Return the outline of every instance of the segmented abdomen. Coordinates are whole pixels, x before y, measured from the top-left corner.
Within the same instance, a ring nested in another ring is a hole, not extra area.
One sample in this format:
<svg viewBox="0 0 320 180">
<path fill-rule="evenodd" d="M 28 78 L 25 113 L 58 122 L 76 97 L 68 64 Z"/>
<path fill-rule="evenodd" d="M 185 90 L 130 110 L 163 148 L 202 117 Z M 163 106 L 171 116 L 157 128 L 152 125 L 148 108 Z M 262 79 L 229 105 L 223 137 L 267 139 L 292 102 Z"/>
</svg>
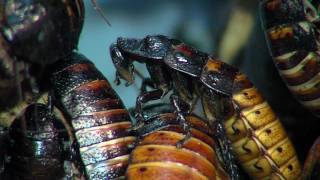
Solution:
<svg viewBox="0 0 320 180">
<path fill-rule="evenodd" d="M 242 166 L 251 177 L 255 179 L 295 179 L 299 178 L 301 171 L 298 159 L 294 148 L 278 118 L 267 103 L 245 75 L 238 73 L 235 78 L 234 85 L 234 89 L 232 97 L 234 111 L 230 113 L 230 115 L 225 122 L 226 133 L 232 144 L 233 149 Z"/>
<path fill-rule="evenodd" d="M 2 179 L 20 179 L 31 180 L 60 179 L 64 177 L 65 173 L 63 167 L 64 160 L 63 159 L 63 148 L 62 141 L 59 136 L 58 130 L 56 124 L 57 119 L 53 115 L 48 107 L 43 104 L 33 104 L 28 106 L 22 116 L 14 120 L 10 128 L 10 136 L 11 142 L 8 151 L 8 156 L 11 157 L 9 162 L 5 164 L 5 177 Z"/>
<path fill-rule="evenodd" d="M 71 124 L 75 131 L 75 136 L 80 149 L 79 150 L 86 172 L 88 179 L 111 179 L 121 177 L 124 175 L 128 162 L 129 153 L 136 138 L 127 130 L 131 127 L 131 121 L 127 111 L 122 102 L 112 88 L 107 80 L 86 57 L 79 54 L 73 53 L 72 55 L 59 63 L 51 76 L 51 80 L 58 102 L 68 116 L 70 116 Z"/>
<path fill-rule="evenodd" d="M 215 151 L 215 144 L 213 139 L 212 130 L 205 124 L 203 120 L 195 116 L 188 116 L 187 119 L 192 125 L 192 137 L 183 145 L 181 149 L 176 148 L 176 143 L 184 138 L 183 131 L 178 122 L 175 114 L 171 113 L 165 113 L 152 118 L 149 123 L 142 128 L 144 134 L 137 147 L 131 152 L 130 161 L 126 175 L 127 179 L 137 179 L 141 180 L 158 179 L 193 179 L 197 180 L 204 179 L 227 179 L 228 177 L 219 165 Z"/>
<path fill-rule="evenodd" d="M 316 28 L 312 21 L 317 15 L 311 13 L 315 13 L 313 7 L 305 1 L 299 0 L 265 0 L 260 4 L 262 13 L 262 21 L 268 42 L 269 47 L 275 63 L 282 77 L 290 90 L 304 106 L 314 113 L 315 115 L 320 116 L 320 59 L 317 47 L 319 43 L 316 34 Z"/>
</svg>

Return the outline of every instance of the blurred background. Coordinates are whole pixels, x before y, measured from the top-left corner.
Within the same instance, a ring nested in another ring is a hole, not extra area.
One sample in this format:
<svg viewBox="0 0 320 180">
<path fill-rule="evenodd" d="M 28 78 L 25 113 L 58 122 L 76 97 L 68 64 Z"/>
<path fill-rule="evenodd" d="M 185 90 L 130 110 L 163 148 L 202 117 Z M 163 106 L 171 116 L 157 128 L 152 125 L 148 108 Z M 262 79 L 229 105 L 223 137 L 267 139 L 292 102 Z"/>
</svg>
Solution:
<svg viewBox="0 0 320 180">
<path fill-rule="evenodd" d="M 283 82 L 282 82 L 270 56 L 259 21 L 258 5 L 255 0 L 190 0 L 186 1 L 172 0 L 107 0 L 97 0 L 97 2 L 113 26 L 109 27 L 92 5 L 89 0 L 86 0 L 86 16 L 84 28 L 80 40 L 79 51 L 91 59 L 110 81 L 113 87 L 123 100 L 127 107 L 133 107 L 137 96 L 139 92 L 140 80 L 137 76 L 135 84 L 125 88 L 124 83 L 117 87 L 113 82 L 115 78 L 115 69 L 112 64 L 109 54 L 109 45 L 116 41 L 117 37 L 131 37 L 142 38 L 149 34 L 162 34 L 179 39 L 203 51 L 207 52 L 224 61 L 235 66 L 248 75 L 255 85 L 268 101 L 279 116 L 285 127 L 288 131 L 298 152 L 300 160 L 304 160 L 306 154 L 314 140 L 319 134 L 320 122 L 301 106 L 292 96 Z M 147 76 L 144 66 L 140 64 L 135 64 L 136 68 Z"/>
</svg>

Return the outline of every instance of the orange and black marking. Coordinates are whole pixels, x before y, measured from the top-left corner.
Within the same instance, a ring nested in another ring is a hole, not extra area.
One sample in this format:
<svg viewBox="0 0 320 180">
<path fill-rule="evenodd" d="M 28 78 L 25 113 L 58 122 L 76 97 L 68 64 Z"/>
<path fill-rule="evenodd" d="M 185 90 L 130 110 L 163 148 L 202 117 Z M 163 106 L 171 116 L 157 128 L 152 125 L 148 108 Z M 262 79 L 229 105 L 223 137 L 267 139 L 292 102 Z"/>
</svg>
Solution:
<svg viewBox="0 0 320 180">
<path fill-rule="evenodd" d="M 64 61 L 58 63 L 51 77 L 51 81 L 55 89 L 55 96 L 63 109 L 70 118 L 71 125 L 74 129 L 82 161 L 85 167 L 86 174 L 88 179 L 111 179 L 123 177 L 128 164 L 129 155 L 136 137 L 129 130 L 131 127 L 131 121 L 129 115 L 122 102 L 112 88 L 107 80 L 96 68 L 92 63 L 83 56 L 75 53 Z"/>
<path fill-rule="evenodd" d="M 226 85 L 232 90 L 225 94 L 231 94 L 226 97 L 227 101 L 225 109 L 224 124 L 227 136 L 231 143 L 232 148 L 235 155 L 245 171 L 254 179 L 298 179 L 301 175 L 301 168 L 295 150 L 280 121 L 266 101 L 246 76 L 235 69 L 219 61 L 213 59 L 209 59 L 202 74 L 202 81 L 206 81 L 207 86 L 211 89 L 222 88 Z M 206 116 L 210 119 L 210 113 L 207 113 L 206 111 L 214 111 L 204 102 Z M 222 81 L 224 86 L 209 85 L 215 82 L 209 80 L 214 78 L 218 82 Z M 210 79 L 210 73 L 215 75 Z M 229 76 L 229 79 L 223 76 Z M 219 79 L 216 77 L 223 77 Z"/>
<path fill-rule="evenodd" d="M 251 177 L 255 179 L 298 179 L 301 174 L 301 169 L 295 150 L 280 121 L 269 105 L 244 74 L 238 73 L 235 78 L 234 85 L 234 89 L 232 97 L 232 103 L 234 111 L 231 110 L 229 116 L 225 122 L 225 126 L 227 134 L 232 144 L 232 147 L 242 166 Z"/>
<path fill-rule="evenodd" d="M 165 113 L 156 116 L 148 122 L 151 122 L 143 128 L 152 128 L 142 138 L 137 146 L 132 152 L 130 156 L 130 163 L 126 175 L 127 179 L 191 179 L 199 180 L 202 179 L 227 179 L 228 177 L 224 171 L 220 166 L 215 151 L 215 143 L 213 139 L 212 131 L 203 120 L 196 116 L 187 116 L 186 118 L 192 125 L 192 137 L 180 148 L 175 147 L 177 143 L 184 138 L 183 131 L 179 123 L 175 114 L 171 113 Z M 157 129 L 153 125 L 158 123 L 163 124 Z"/>
<path fill-rule="evenodd" d="M 303 105 L 317 116 L 320 115 L 320 63 L 320 57 L 318 53 L 318 37 L 316 33 L 317 29 L 313 22 L 317 15 L 314 11 L 312 5 L 306 1 L 296 0 L 265 0 L 260 3 L 262 18 L 262 23 L 264 27 L 266 36 L 271 53 L 276 64 L 280 74 L 283 78 L 291 92 L 295 95 L 302 105 Z"/>
</svg>

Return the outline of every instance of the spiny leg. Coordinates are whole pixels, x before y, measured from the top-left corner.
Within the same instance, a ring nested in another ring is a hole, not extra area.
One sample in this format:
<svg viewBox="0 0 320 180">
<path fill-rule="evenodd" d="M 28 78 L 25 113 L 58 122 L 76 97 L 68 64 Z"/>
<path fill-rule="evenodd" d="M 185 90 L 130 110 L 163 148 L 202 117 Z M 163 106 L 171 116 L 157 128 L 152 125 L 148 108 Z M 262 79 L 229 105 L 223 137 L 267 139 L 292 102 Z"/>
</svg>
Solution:
<svg viewBox="0 0 320 180">
<path fill-rule="evenodd" d="M 120 85 L 121 84 L 120 75 L 118 71 L 116 71 L 115 76 L 114 82 L 116 85 Z"/>
<path fill-rule="evenodd" d="M 230 176 L 231 179 L 239 179 L 239 169 L 237 165 L 236 166 L 236 161 L 234 156 L 232 153 L 231 145 L 227 137 L 223 123 L 223 113 L 225 104 L 223 103 L 223 99 L 218 95 L 211 91 L 207 93 L 202 95 L 202 104 L 204 112 L 205 115 L 208 121 L 209 126 L 213 129 L 214 129 L 215 134 L 215 138 L 218 146 L 217 146 L 216 150 L 220 155 L 217 157 L 222 157 L 223 164 L 224 168 Z"/>
<path fill-rule="evenodd" d="M 157 100 L 162 98 L 163 92 L 163 91 L 159 89 L 148 92 L 142 92 L 137 98 L 135 111 L 136 125 L 135 124 L 132 128 L 133 130 L 137 130 L 138 129 L 144 125 L 145 120 L 142 109 L 143 104 L 153 100 Z"/>
<path fill-rule="evenodd" d="M 155 88 L 154 84 L 151 78 L 143 78 L 142 80 L 141 89 L 140 87 L 141 92 L 146 92 L 147 91 L 147 87 Z"/>
<path fill-rule="evenodd" d="M 176 95 L 171 95 L 170 98 L 171 101 L 175 110 L 175 112 L 177 115 L 177 116 L 179 123 L 183 130 L 184 135 L 185 135 L 183 139 L 177 142 L 176 146 L 177 148 L 181 148 L 191 137 L 191 125 L 185 118 L 186 115 L 190 113 L 190 108 L 188 104 L 183 101 Z"/>
</svg>

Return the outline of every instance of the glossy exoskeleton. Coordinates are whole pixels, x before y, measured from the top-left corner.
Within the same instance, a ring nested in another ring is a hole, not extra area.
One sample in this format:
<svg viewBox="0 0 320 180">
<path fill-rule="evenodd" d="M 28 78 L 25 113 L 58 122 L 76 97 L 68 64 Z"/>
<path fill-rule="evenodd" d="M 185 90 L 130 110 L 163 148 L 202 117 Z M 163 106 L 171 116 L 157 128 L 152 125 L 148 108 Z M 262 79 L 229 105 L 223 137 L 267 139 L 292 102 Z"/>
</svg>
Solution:
<svg viewBox="0 0 320 180">
<path fill-rule="evenodd" d="M 50 64 L 60 59 L 70 53 L 77 48 L 78 41 L 83 24 L 84 18 L 84 5 L 82 0 L 0 0 L 0 98 L 0 124 L 7 125 L 28 105 L 29 101 L 33 102 L 37 95 L 44 85 L 39 82 L 43 75 L 43 66 Z M 10 101 L 7 99 L 2 97 L 10 97 Z"/>
<path fill-rule="evenodd" d="M 54 70 L 50 76 L 56 104 L 63 110 L 75 132 L 75 137 L 81 158 L 85 169 L 85 173 L 88 179 L 92 180 L 109 179 L 115 179 L 124 177 L 125 171 L 127 167 L 129 154 L 133 146 L 132 146 L 136 138 L 130 130 L 131 126 L 131 120 L 128 112 L 125 108 L 121 100 L 112 88 L 107 80 L 91 61 L 82 55 L 77 53 L 73 53 L 53 66 L 49 68 Z"/>
<path fill-rule="evenodd" d="M 36 180 L 45 179 L 62 179 L 65 175 L 63 165 L 64 164 L 62 139 L 59 135 L 57 124 L 57 120 L 51 112 L 51 110 L 47 105 L 41 104 L 32 104 L 27 107 L 21 117 L 17 118 L 12 124 L 9 131 L 10 137 L 10 144 L 8 148 L 7 156 L 10 157 L 9 161 L 5 164 L 4 176 L 0 179 L 11 180 L 20 179 L 31 180 L 38 179 Z"/>
<path fill-rule="evenodd" d="M 231 142 L 232 149 L 245 170 L 253 178 L 274 178 L 291 179 L 299 177 L 301 172 L 300 166 L 294 149 L 281 123 L 265 100 L 245 75 L 241 73 L 238 69 L 213 58 L 207 54 L 189 46 L 178 40 L 169 38 L 161 35 L 155 35 L 153 36 L 148 36 L 142 39 L 126 38 L 118 38 L 117 42 L 110 47 L 111 56 L 117 70 L 117 78 L 124 78 L 129 84 L 133 82 L 133 61 L 137 61 L 146 64 L 151 78 L 150 80 L 145 80 L 143 84 L 142 93 L 138 98 L 136 111 L 138 120 L 143 121 L 144 119 L 141 110 L 142 103 L 155 99 L 159 99 L 170 90 L 173 90 L 172 101 L 179 120 L 183 128 L 185 133 L 190 132 L 190 126 L 184 118 L 190 112 L 181 110 L 179 106 L 181 100 L 191 105 L 191 112 L 197 99 L 201 98 L 205 114 L 210 124 L 213 121 L 218 120 L 219 124 L 224 124 L 225 133 Z M 149 92 L 145 92 L 146 83 L 156 89 Z M 233 170 L 229 169 L 227 173 L 232 174 Z M 228 161 L 232 158 L 224 158 L 224 161 Z M 219 105 L 221 96 L 224 97 Z"/>
<path fill-rule="evenodd" d="M 0 70 L 1 74 L 12 75 L 15 73 L 14 64 L 16 60 L 31 62 L 39 64 L 50 64 L 69 53 L 77 47 L 79 36 L 82 28 L 84 17 L 84 6 L 82 0 L 1 0 L 0 3 L 0 48 Z"/>
<path fill-rule="evenodd" d="M 320 116 L 320 73 L 319 38 L 319 15 L 316 8 L 308 0 L 264 0 L 260 2 L 261 18 L 267 41 L 275 64 L 280 74 L 290 90 L 300 102 L 304 106 L 317 116 Z"/>
<path fill-rule="evenodd" d="M 184 138 L 183 131 L 180 125 L 176 114 L 168 112 L 152 115 L 147 119 L 147 123 L 138 130 L 139 139 L 135 148 L 131 154 L 128 168 L 126 174 L 126 179 L 146 179 L 192 179 L 196 180 L 203 179 L 229 179 L 229 177 L 220 166 L 216 152 L 216 145 L 214 139 L 213 132 L 204 120 L 194 115 L 187 116 L 186 119 L 192 126 L 191 131 L 192 137 L 180 148 L 176 148 L 176 143 Z"/>
</svg>

